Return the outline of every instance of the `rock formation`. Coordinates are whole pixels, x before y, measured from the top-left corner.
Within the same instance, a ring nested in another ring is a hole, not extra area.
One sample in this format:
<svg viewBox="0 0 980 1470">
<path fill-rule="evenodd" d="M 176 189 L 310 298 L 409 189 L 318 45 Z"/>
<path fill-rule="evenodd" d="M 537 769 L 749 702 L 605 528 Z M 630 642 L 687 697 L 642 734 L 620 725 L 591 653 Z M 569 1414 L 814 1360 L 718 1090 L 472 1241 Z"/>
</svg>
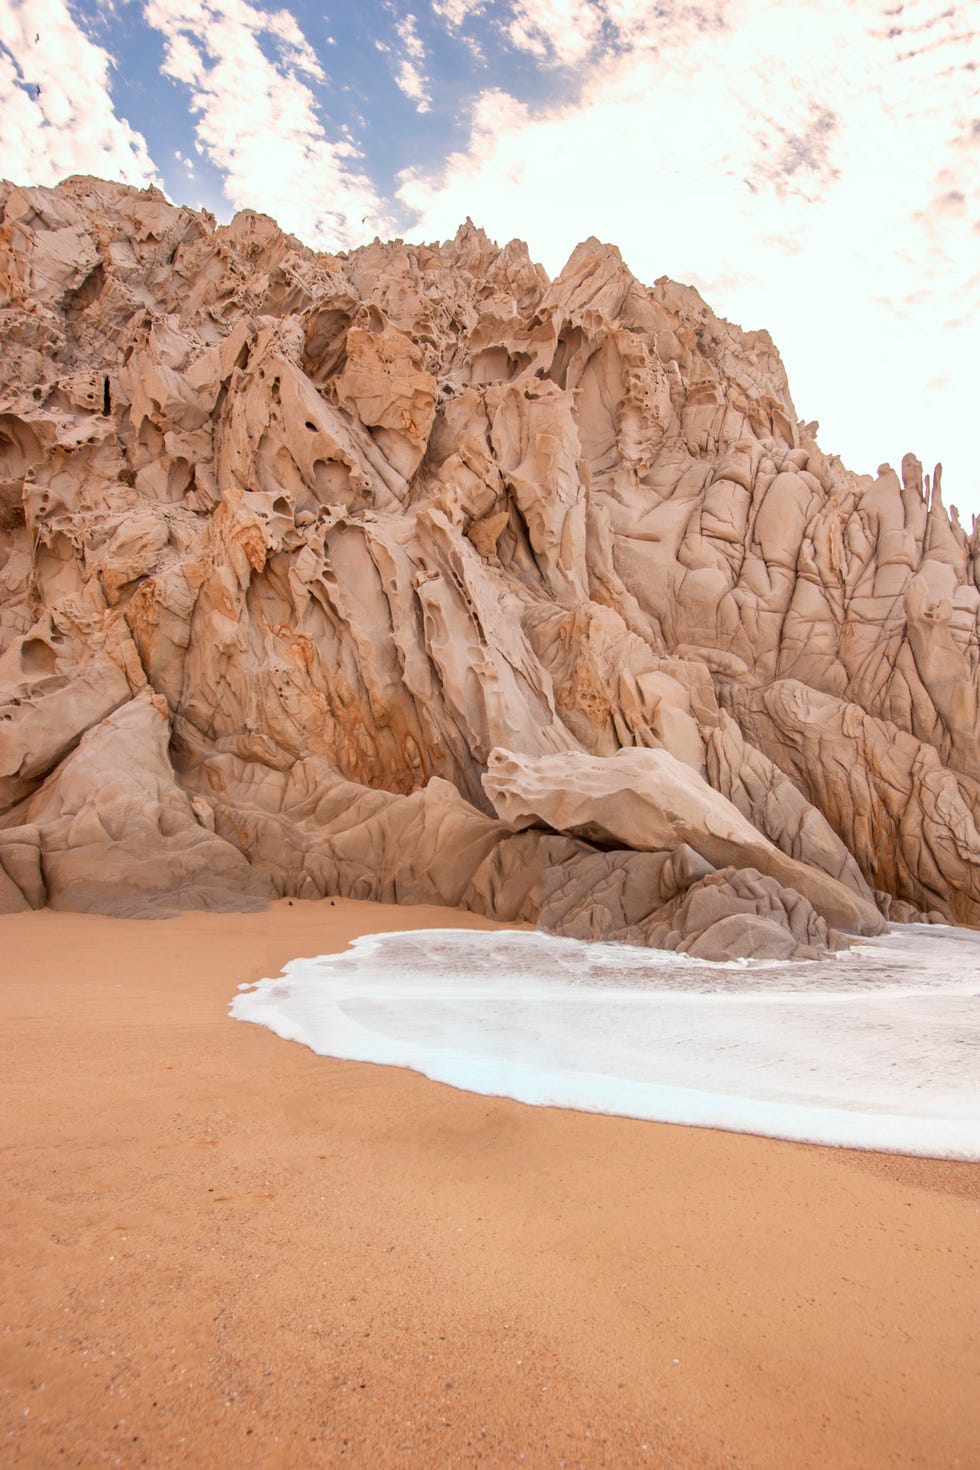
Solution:
<svg viewBox="0 0 980 1470">
<path fill-rule="evenodd" d="M 378 242 L 344 256 L 319 255 L 248 210 L 226 227 L 146 191 L 74 177 L 53 190 L 0 186 L 0 910 L 44 904 L 122 914 L 255 905 L 276 894 L 440 901 L 585 937 L 665 945 L 705 957 L 820 955 L 891 920 L 931 916 L 980 924 L 980 551 L 912 455 L 873 479 L 848 473 L 798 420 L 772 339 L 719 320 L 691 287 L 636 282 L 614 248 L 587 240 L 552 282 L 517 241 L 500 249 L 469 223 L 440 247 Z"/>
</svg>

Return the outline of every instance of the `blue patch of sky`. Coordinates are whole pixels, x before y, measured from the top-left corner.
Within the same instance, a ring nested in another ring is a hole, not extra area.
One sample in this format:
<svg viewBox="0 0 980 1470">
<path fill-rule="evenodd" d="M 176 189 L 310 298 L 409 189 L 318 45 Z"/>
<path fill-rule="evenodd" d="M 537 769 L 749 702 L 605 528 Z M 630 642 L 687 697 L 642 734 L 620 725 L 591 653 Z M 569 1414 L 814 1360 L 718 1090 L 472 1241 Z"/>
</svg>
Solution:
<svg viewBox="0 0 980 1470">
<path fill-rule="evenodd" d="M 334 51 L 342 52 L 347 84 L 357 105 L 355 115 L 344 118 L 364 154 L 365 168 L 383 197 L 393 198 L 402 170 L 437 171 L 451 152 L 465 148 L 469 140 L 473 105 L 479 94 L 490 89 L 502 90 L 533 110 L 572 100 L 585 81 L 584 71 L 578 74 L 566 68 L 542 66 L 539 59 L 512 47 L 499 20 L 481 13 L 469 19 L 464 32 L 452 31 L 425 3 L 396 5 L 390 2 L 363 6 L 355 23 L 343 15 L 328 18 L 329 29 L 339 45 L 327 48 L 327 66 Z M 425 58 L 417 63 L 427 85 L 429 108 L 422 113 L 393 80 L 405 48 L 396 28 L 408 15 L 414 16 L 416 33 L 425 50 Z M 308 7 L 296 6 L 298 19 Z M 380 52 L 378 42 L 390 49 Z"/>
<path fill-rule="evenodd" d="M 350 139 L 362 158 L 350 160 L 352 169 L 367 174 L 381 198 L 394 202 L 400 172 L 408 168 L 436 173 L 451 152 L 467 147 L 473 105 L 480 92 L 498 88 L 534 110 L 572 101 L 586 79 L 586 70 L 543 65 L 538 57 L 514 48 L 505 32 L 506 10 L 498 5 L 468 18 L 461 31 L 452 31 L 424 0 L 365 0 L 356 6 L 296 0 L 291 4 L 250 0 L 255 9 L 272 13 L 289 9 L 326 74 L 323 83 L 303 73 L 299 79 L 311 90 L 325 135 L 332 140 Z M 147 24 L 141 0 L 120 0 L 110 5 L 93 0 L 68 0 L 73 16 L 82 29 L 113 58 L 109 84 L 116 112 L 142 134 L 169 196 L 178 202 L 205 206 L 224 219 L 229 215 L 220 172 L 197 150 L 191 88 L 163 74 L 164 40 L 159 32 Z M 429 94 L 429 110 L 422 112 L 399 88 L 394 78 L 405 49 L 396 25 L 412 14 L 426 56 L 417 62 Z M 278 38 L 265 32 L 257 39 L 268 59 L 281 67 L 282 55 Z M 193 177 L 176 156 L 178 152 L 193 163 Z"/>
<path fill-rule="evenodd" d="M 109 87 L 116 114 L 142 134 L 168 196 L 177 203 L 206 208 L 222 218 L 229 213 L 223 190 L 223 174 L 195 150 L 195 120 L 189 109 L 188 88 L 163 74 L 164 42 L 159 32 L 145 23 L 142 6 L 130 3 L 112 6 L 68 0 L 72 16 L 89 38 L 105 49 L 113 61 L 109 74 Z M 193 163 L 193 178 L 176 156 L 178 152 Z"/>
<path fill-rule="evenodd" d="M 31 79 L 30 66 L 23 67 L 18 58 L 0 42 L 0 53 L 12 63 L 15 71 L 14 81 L 17 88 L 32 100 L 37 100 L 39 85 Z"/>
</svg>

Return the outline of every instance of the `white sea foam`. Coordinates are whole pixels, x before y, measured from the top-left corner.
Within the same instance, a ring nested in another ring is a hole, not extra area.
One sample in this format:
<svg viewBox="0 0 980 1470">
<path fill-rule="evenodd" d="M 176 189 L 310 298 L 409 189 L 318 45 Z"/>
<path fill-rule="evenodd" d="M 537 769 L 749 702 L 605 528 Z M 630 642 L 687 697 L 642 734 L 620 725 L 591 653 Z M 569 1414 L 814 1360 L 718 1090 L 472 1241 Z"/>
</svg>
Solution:
<svg viewBox="0 0 980 1470">
<path fill-rule="evenodd" d="M 402 1066 L 471 1092 L 511 1097 L 520 1101 L 836 1145 L 980 1161 L 980 933 L 947 927 L 897 926 L 880 940 L 869 941 L 829 962 L 707 964 L 664 952 L 617 945 L 591 945 L 538 933 L 425 930 L 361 937 L 343 954 L 291 961 L 281 976 L 241 990 L 230 1013 L 332 1057 Z"/>
</svg>

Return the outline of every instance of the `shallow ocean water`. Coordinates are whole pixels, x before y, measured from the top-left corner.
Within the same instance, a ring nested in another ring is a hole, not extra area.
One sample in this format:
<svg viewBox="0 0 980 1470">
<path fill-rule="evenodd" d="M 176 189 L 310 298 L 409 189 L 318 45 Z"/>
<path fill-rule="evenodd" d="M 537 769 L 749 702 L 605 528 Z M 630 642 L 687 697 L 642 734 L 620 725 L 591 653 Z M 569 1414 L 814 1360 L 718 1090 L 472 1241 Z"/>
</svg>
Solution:
<svg viewBox="0 0 980 1470">
<path fill-rule="evenodd" d="M 894 926 L 888 934 L 825 962 L 709 964 L 669 953 L 614 944 L 592 945 L 535 932 L 424 930 L 361 937 L 341 954 L 291 961 L 281 975 L 241 989 L 230 1006 L 233 1018 L 260 1024 L 325 1056 L 406 1067 L 465 1090 L 525 1102 L 829 1144 L 980 1161 L 980 932 L 941 926 Z"/>
</svg>

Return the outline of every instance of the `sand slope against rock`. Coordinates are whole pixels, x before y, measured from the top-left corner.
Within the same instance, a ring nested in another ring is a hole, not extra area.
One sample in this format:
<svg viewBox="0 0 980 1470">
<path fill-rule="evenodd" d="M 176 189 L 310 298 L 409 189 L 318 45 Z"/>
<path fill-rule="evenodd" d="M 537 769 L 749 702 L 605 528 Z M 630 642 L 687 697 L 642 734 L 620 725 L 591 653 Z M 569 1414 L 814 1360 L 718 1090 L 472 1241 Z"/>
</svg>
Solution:
<svg viewBox="0 0 980 1470">
<path fill-rule="evenodd" d="M 246 908 L 282 894 L 450 904 L 583 937 L 627 938 L 724 958 L 733 954 L 818 955 L 883 923 L 927 914 L 980 923 L 979 540 L 965 533 L 913 456 L 871 478 L 851 475 L 798 420 L 772 339 L 719 320 L 691 287 L 636 282 L 613 247 L 586 240 L 552 282 L 517 241 L 501 249 L 468 222 L 440 247 L 379 242 L 341 257 L 315 253 L 250 210 L 223 227 L 150 191 L 74 177 L 55 189 L 0 187 L 0 911 L 44 905 L 130 915 L 177 907 Z"/>
</svg>

